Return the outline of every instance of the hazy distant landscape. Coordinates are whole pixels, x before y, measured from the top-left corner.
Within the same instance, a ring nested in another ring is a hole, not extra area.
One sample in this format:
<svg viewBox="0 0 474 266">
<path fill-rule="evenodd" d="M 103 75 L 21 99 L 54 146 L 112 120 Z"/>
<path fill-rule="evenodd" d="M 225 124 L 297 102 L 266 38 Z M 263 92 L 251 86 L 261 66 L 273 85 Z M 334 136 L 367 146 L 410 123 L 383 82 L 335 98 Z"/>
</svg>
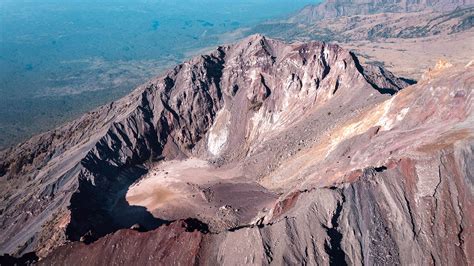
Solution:
<svg viewBox="0 0 474 266">
<path fill-rule="evenodd" d="M 288 15 L 314 0 L 283 0 L 231 1 L 213 0 L 199 1 L 195 0 L 173 1 L 53 1 L 0 1 L 0 149 L 16 143 L 34 134 L 51 128 L 99 105 L 122 96 L 142 82 L 203 49 L 226 41 L 219 37 L 222 33 L 252 26 L 262 21 Z"/>
</svg>

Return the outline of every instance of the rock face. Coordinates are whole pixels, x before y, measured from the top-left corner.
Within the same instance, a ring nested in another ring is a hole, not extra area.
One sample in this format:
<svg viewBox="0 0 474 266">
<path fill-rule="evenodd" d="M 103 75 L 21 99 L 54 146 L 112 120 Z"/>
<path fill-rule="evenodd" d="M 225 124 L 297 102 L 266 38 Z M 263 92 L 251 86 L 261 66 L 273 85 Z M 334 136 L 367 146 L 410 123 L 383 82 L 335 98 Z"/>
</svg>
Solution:
<svg viewBox="0 0 474 266">
<path fill-rule="evenodd" d="M 189 220 L 175 222 L 169 225 L 163 226 L 153 231 L 145 233 L 140 233 L 136 231 L 126 229 L 107 236 L 100 240 L 90 245 L 86 245 L 82 243 L 69 244 L 63 247 L 47 259 L 39 262 L 39 264 L 52 265 L 74 265 L 78 264 L 85 265 L 110 265 L 114 264 L 127 265 L 150 265 L 154 264 L 171 265 L 179 264 L 184 265 L 193 265 L 199 262 L 199 258 L 200 246 L 206 237 L 205 230 L 198 221 L 189 219 Z"/>
<path fill-rule="evenodd" d="M 208 54 L 193 59 L 140 87 L 127 97 L 96 110 L 62 127 L 34 138 L 0 155 L 0 187 L 2 194 L 0 224 L 0 252 L 19 255 L 34 251 L 41 258 L 40 263 L 97 265 L 118 263 L 165 264 L 286 264 L 290 263 L 327 264 L 472 264 L 474 240 L 472 236 L 473 207 L 473 134 L 472 89 L 474 78 L 472 67 L 439 69 L 427 74 L 425 79 L 412 86 L 383 68 L 362 65 L 356 56 L 338 46 L 317 42 L 288 44 L 256 35 L 233 45 L 223 46 Z"/>
</svg>

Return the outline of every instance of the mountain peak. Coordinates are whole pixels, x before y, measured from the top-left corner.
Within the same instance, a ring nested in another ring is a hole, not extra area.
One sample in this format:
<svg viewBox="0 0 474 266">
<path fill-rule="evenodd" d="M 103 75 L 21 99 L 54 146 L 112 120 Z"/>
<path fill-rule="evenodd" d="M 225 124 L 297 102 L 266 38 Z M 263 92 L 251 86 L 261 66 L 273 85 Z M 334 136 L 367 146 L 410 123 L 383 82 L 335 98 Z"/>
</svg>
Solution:
<svg viewBox="0 0 474 266">
<path fill-rule="evenodd" d="M 360 262 L 360 254 L 382 254 L 368 259 L 368 264 L 426 264 L 405 259 L 418 258 L 419 250 L 429 250 L 438 257 L 453 256 L 444 253 L 447 248 L 433 247 L 423 241 L 436 239 L 432 232 L 440 231 L 456 246 L 464 230 L 457 219 L 440 219 L 441 223 L 417 230 L 413 226 L 432 225 L 432 213 L 441 208 L 462 217 L 459 213 L 473 211 L 468 203 L 442 200 L 445 195 L 437 192 L 440 187 L 466 193 L 462 167 L 472 156 L 472 151 L 454 143 L 468 140 L 472 130 L 471 112 L 467 112 L 472 91 L 468 87 L 472 74 L 455 72 L 437 77 L 430 82 L 411 86 L 382 67 L 367 66 L 360 63 L 356 55 L 336 45 L 321 42 L 289 43 L 254 35 L 238 43 L 221 47 L 209 53 L 192 59 L 139 87 L 126 97 L 88 113 L 82 117 L 0 154 L 1 234 L 0 253 L 20 254 L 35 252 L 48 263 L 67 264 L 85 253 L 90 254 L 84 261 L 105 254 L 104 258 L 151 258 L 162 262 L 168 259 L 187 263 L 198 257 L 204 265 L 218 264 L 218 258 L 204 254 L 220 254 L 227 264 L 240 265 L 252 253 L 258 265 L 271 261 L 282 265 L 290 256 L 296 263 L 303 263 L 309 255 L 321 265 L 336 256 L 326 241 L 349 241 L 339 246 L 351 260 Z M 359 245 L 364 239 L 387 240 L 390 244 Z M 428 208 L 423 199 L 428 195 L 435 195 L 438 205 Z M 308 255 L 300 253 L 307 248 L 307 240 L 314 241 Z M 468 255 L 455 258 L 462 264 Z M 444 172 L 457 173 L 452 176 L 440 176 Z M 417 241 L 405 241 L 407 234 Z M 459 201 L 471 198 L 460 194 Z M 395 225 L 388 217 L 398 217 Z M 394 201 L 394 195 L 405 200 Z M 419 182 L 429 185 L 418 188 Z"/>
<path fill-rule="evenodd" d="M 268 156 L 261 158 L 263 150 L 273 146 L 276 137 L 298 124 L 304 127 L 304 118 L 316 114 L 332 113 L 332 117 L 345 116 L 367 104 L 383 100 L 388 96 L 384 91 L 395 92 L 408 85 L 387 72 L 360 65 L 349 52 L 337 46 L 317 42 L 289 44 L 254 34 L 238 43 L 219 48 L 211 53 L 194 58 L 141 86 L 128 96 L 109 105 L 101 107 L 66 125 L 25 142 L 16 148 L 0 154 L 2 179 L 11 184 L 3 192 L 9 195 L 18 194 L 15 198 L 5 197 L 9 207 L 4 210 L 6 219 L 3 225 L 4 238 L 9 240 L 0 246 L 3 252 L 15 253 L 18 246 L 27 245 L 24 250 L 44 250 L 59 243 L 42 242 L 56 234 L 65 234 L 67 239 L 79 240 L 89 231 L 95 232 L 88 237 L 96 238 L 119 228 L 127 228 L 136 223 L 154 225 L 146 220 L 135 221 L 131 224 L 125 221 L 113 220 L 117 228 L 110 226 L 105 218 L 116 215 L 105 210 L 112 210 L 108 198 L 113 198 L 154 166 L 148 162 L 189 158 L 198 158 L 197 165 L 209 160 L 212 165 L 203 167 L 212 173 L 214 164 L 222 166 L 235 164 L 246 165 L 248 173 L 241 173 L 254 182 L 276 167 L 261 167 L 270 164 Z M 20 217 L 13 215 L 19 209 L 36 213 L 24 223 L 44 225 L 33 231 L 30 226 L 19 228 L 13 223 Z M 214 208 L 205 203 L 204 220 L 209 223 L 212 230 L 222 230 L 229 226 L 220 224 L 208 211 Z M 250 222 L 250 217 L 256 215 L 254 207 L 239 214 L 241 222 Z M 54 230 L 48 226 L 55 226 L 63 219 L 69 220 L 64 230 Z M 281 146 L 272 148 L 283 160 L 285 151 Z M 22 199 L 39 197 L 42 201 L 25 203 Z M 173 212 L 163 220 L 180 218 Z M 93 219 L 91 215 L 100 215 L 104 220 Z M 322 122 L 328 124 L 327 116 L 321 116 Z M 34 236 L 37 241 L 29 243 L 27 239 Z M 265 194 L 268 201 L 273 193 Z M 85 204 L 93 198 L 94 204 Z M 107 193 L 100 192 L 107 187 Z"/>
</svg>

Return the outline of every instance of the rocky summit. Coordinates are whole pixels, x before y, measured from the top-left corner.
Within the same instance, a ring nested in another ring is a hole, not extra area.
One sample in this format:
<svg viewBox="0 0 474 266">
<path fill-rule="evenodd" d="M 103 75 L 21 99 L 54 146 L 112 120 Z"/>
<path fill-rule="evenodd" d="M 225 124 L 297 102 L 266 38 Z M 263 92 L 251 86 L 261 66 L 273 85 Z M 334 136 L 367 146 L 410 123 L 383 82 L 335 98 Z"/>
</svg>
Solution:
<svg viewBox="0 0 474 266">
<path fill-rule="evenodd" d="M 457 67 L 444 63 L 428 72 L 416 83 L 396 76 L 382 67 L 362 64 L 356 55 L 336 45 L 313 41 L 288 43 L 254 35 L 235 44 L 222 46 L 207 54 L 193 58 L 135 89 L 130 95 L 86 114 L 78 119 L 0 153 L 0 252 L 16 256 L 35 254 L 44 265 L 167 264 L 240 265 L 244 264 L 421 265 L 469 265 L 474 263 L 473 223 L 474 219 L 474 124 L 473 99 L 474 69 L 472 65 Z"/>
</svg>

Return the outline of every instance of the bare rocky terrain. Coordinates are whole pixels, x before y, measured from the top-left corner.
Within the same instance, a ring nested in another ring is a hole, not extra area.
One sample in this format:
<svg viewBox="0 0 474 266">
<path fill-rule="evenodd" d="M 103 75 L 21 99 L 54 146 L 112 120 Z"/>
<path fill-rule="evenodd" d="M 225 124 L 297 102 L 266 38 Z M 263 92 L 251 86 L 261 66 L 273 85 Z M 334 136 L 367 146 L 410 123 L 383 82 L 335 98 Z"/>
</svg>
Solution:
<svg viewBox="0 0 474 266">
<path fill-rule="evenodd" d="M 253 264 L 366 264 L 469 265 L 473 263 L 474 245 L 473 231 L 474 118 L 472 108 L 474 73 L 472 65 L 454 66 L 444 61 L 416 83 L 399 78 L 383 67 L 363 64 L 355 54 L 336 45 L 313 41 L 288 43 L 254 35 L 235 44 L 222 46 L 209 53 L 192 59 L 139 87 L 126 97 L 88 113 L 79 119 L 0 153 L 0 252 L 16 256 L 39 257 L 39 264 L 101 265 L 106 264 L 219 264 L 230 265 Z"/>
</svg>

